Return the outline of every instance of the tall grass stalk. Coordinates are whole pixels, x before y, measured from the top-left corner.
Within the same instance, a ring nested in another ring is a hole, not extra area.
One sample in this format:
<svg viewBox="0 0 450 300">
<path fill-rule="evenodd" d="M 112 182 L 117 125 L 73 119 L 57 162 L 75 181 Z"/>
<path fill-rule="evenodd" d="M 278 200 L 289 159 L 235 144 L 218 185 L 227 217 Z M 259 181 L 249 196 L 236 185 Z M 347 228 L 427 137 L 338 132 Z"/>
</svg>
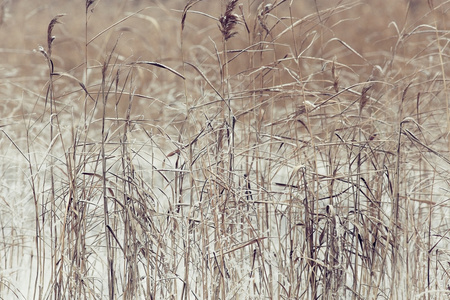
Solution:
<svg viewBox="0 0 450 300">
<path fill-rule="evenodd" d="M 41 10 L 32 3 L 3 1 L 0 8 L 0 34 L 5 44 L 0 51 L 7 59 L 1 64 L 0 119 L 0 297 L 7 299 L 409 299 L 447 299 L 449 295 L 449 151 L 448 134 L 450 126 L 447 48 L 449 1 L 420 2 L 350 1 L 197 1 L 114 1 L 58 2 Z M 45 43 L 36 54 L 26 50 Z"/>
</svg>

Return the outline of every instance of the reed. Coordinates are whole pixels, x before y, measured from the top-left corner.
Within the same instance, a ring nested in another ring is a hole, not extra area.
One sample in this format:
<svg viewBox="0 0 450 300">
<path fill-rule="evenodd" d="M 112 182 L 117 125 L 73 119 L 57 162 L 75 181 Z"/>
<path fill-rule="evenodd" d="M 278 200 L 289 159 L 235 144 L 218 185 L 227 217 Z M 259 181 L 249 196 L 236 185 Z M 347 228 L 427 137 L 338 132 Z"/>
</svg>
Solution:
<svg viewBox="0 0 450 300">
<path fill-rule="evenodd" d="M 449 108 L 447 46 L 449 1 L 398 1 L 388 4 L 384 1 L 264 1 L 238 0 L 216 1 L 133 1 L 62 1 L 48 6 L 28 1 L 5 1 L 0 4 L 0 36 L 3 40 L 0 89 L 0 173 L 0 297 L 7 299 L 436 299 L 446 299 L 450 296 L 449 243 L 450 113 Z"/>
</svg>

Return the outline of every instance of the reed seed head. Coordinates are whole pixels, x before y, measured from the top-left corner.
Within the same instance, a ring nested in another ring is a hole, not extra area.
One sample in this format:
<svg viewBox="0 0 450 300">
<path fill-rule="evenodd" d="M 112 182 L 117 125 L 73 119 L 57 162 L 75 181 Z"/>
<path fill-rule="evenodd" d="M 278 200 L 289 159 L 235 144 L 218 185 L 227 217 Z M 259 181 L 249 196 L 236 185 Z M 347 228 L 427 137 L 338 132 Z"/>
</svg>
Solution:
<svg viewBox="0 0 450 300">
<path fill-rule="evenodd" d="M 225 14 L 220 17 L 219 19 L 220 25 L 219 27 L 221 31 L 225 41 L 229 39 L 238 33 L 233 31 L 235 27 L 238 22 L 238 16 L 235 14 L 233 12 L 237 4 L 238 0 L 230 0 L 227 5 L 226 8 Z"/>
</svg>

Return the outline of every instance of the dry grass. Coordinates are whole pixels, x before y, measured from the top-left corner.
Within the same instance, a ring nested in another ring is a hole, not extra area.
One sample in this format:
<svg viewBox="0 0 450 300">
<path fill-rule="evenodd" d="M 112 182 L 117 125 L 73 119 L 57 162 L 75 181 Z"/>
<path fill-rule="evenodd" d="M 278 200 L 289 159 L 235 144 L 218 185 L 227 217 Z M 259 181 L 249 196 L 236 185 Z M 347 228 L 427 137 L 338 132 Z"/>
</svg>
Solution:
<svg viewBox="0 0 450 300">
<path fill-rule="evenodd" d="M 16 1 L 0 2 L 1 73 L 0 168 L 0 295 L 2 299 L 446 299 L 450 296 L 450 157 L 449 64 L 449 1 L 311 1 L 173 1 L 86 1 L 85 6 L 75 1 Z"/>
</svg>

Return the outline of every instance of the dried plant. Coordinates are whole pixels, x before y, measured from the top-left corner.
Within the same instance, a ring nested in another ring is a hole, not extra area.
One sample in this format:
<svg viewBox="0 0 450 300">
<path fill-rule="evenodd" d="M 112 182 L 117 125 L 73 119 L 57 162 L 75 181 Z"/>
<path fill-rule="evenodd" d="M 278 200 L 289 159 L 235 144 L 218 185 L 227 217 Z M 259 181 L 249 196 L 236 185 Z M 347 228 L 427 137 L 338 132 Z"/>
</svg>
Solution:
<svg viewBox="0 0 450 300">
<path fill-rule="evenodd" d="M 447 299 L 449 295 L 449 214 L 450 166 L 448 140 L 449 117 L 448 62 L 450 48 L 444 47 L 449 33 L 446 23 L 450 2 L 416 1 L 344 1 L 275 1 L 158 1 L 148 10 L 141 1 L 103 1 L 65 1 L 37 10 L 31 1 L 17 1 L 7 10 L 13 17 L 2 25 L 0 51 L 4 59 L 0 95 L 0 298 L 9 299 L 309 299 Z M 56 40 L 52 33 L 63 15 L 52 15 L 53 9 L 70 12 Z M 46 61 L 27 50 L 42 42 L 47 45 L 39 48 Z M 236 37 L 239 21 L 245 26 L 242 36 Z M 36 27 L 21 26 L 23 21 Z M 84 20 L 76 14 L 85 12 Z"/>
<path fill-rule="evenodd" d="M 52 51 L 52 44 L 55 38 L 56 37 L 52 35 L 53 29 L 56 24 L 60 24 L 62 23 L 58 20 L 62 17 L 66 15 L 64 14 L 59 14 L 53 18 L 50 22 L 48 26 L 47 33 L 47 53 L 49 57 L 51 57 Z"/>
<path fill-rule="evenodd" d="M 182 16 L 181 19 L 181 31 L 183 31 L 184 30 L 185 22 L 187 15 L 187 11 L 188 13 L 189 9 L 193 7 L 193 6 L 203 0 L 189 0 L 185 6 L 183 10 Z"/>
<path fill-rule="evenodd" d="M 237 32 L 233 31 L 238 22 L 239 17 L 235 14 L 233 12 L 238 2 L 238 0 L 229 0 L 226 6 L 225 13 L 219 18 L 220 26 L 219 24 L 220 31 L 221 31 L 225 41 L 237 34 Z"/>
</svg>

